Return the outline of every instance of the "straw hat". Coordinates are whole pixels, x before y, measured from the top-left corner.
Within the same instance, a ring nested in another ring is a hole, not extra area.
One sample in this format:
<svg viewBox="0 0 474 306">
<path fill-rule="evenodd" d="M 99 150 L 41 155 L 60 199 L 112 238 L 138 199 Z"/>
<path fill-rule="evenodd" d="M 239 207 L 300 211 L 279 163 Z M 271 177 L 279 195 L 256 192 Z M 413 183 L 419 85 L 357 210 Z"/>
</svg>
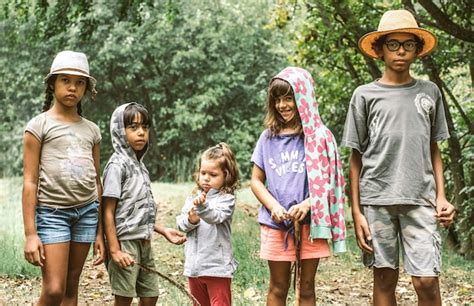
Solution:
<svg viewBox="0 0 474 306">
<path fill-rule="evenodd" d="M 97 82 L 96 79 L 89 74 L 89 66 L 88 62 L 87 57 L 84 53 L 71 51 L 60 51 L 56 56 L 53 61 L 49 74 L 44 78 L 45 84 L 51 76 L 55 74 L 66 74 L 82 76 L 89 78 L 91 85 L 91 91 L 94 91 Z"/>
<path fill-rule="evenodd" d="M 381 36 L 393 33 L 409 33 L 417 36 L 425 42 L 423 48 L 417 56 L 422 57 L 427 55 L 434 50 L 437 44 L 437 38 L 433 33 L 425 29 L 419 28 L 413 15 L 408 10 L 390 10 L 385 12 L 380 21 L 377 31 L 371 32 L 364 35 L 358 42 L 359 47 L 364 54 L 373 58 L 378 58 L 377 54 L 371 45 Z"/>
</svg>

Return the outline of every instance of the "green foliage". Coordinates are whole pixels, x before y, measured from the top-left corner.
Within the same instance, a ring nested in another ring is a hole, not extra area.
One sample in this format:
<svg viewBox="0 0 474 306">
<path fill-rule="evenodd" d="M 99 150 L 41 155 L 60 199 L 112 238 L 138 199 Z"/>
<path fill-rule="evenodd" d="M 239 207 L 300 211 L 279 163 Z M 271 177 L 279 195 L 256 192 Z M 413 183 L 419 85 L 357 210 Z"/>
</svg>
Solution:
<svg viewBox="0 0 474 306">
<path fill-rule="evenodd" d="M 6 77 L 0 90 L 1 106 L 8 111 L 2 114 L 2 135 L 8 135 L 0 142 L 8 156 L 0 165 L 4 172 L 19 174 L 21 170 L 21 159 L 17 152 L 21 151 L 21 136 L 25 122 L 40 111 L 43 91 L 42 78 L 47 72 L 55 53 L 64 49 L 84 51 L 89 57 L 92 75 L 98 79 L 98 95 L 96 101 L 86 103 L 83 108 L 85 117 L 99 124 L 103 135 L 102 150 L 102 166 L 112 152 L 108 129 L 109 116 L 117 105 L 134 100 L 145 105 L 152 115 L 153 129 L 151 135 L 152 145 L 146 161 L 153 179 L 176 180 L 188 179 L 194 167 L 194 161 L 199 151 L 218 142 L 228 142 L 236 154 L 244 176 L 249 174 L 248 161 L 262 126 L 265 89 L 271 76 L 286 65 L 286 56 L 274 47 L 280 38 L 277 33 L 265 28 L 268 8 L 265 2 L 253 3 L 250 11 L 247 2 L 157 1 L 135 1 L 104 3 L 81 2 L 72 4 L 64 2 L 42 2 L 30 7 L 26 5 L 4 4 L 0 27 L 9 39 L 0 47 L 2 71 Z"/>
<path fill-rule="evenodd" d="M 445 95 L 448 106 L 446 114 L 452 118 L 451 135 L 460 148 L 460 160 L 451 158 L 457 153 L 451 143 L 443 143 L 442 148 L 448 199 L 457 206 L 458 212 L 455 228 L 450 237 L 456 243 L 468 242 L 467 253 L 474 254 L 469 246 L 469 241 L 474 242 L 474 230 L 472 224 L 474 220 L 473 196 L 474 176 L 473 166 L 474 147 L 472 142 L 474 110 L 472 95 L 472 63 L 474 49 L 471 44 L 449 34 L 425 11 L 417 5 L 415 7 L 409 0 L 376 2 L 372 0 L 355 1 L 320 0 L 316 1 L 299 1 L 299 9 L 287 18 L 292 23 L 285 23 L 287 36 L 295 43 L 296 49 L 291 59 L 295 64 L 309 69 L 313 74 L 316 85 L 315 89 L 323 121 L 334 133 L 337 139 L 341 139 L 348 104 L 356 87 L 381 76 L 384 62 L 364 57 L 358 49 L 358 40 L 365 34 L 376 30 L 380 18 L 384 12 L 390 9 L 407 8 L 416 12 L 416 17 L 423 27 L 434 31 L 438 38 L 438 48 L 428 59 L 418 60 L 412 67 L 415 76 L 421 78 L 433 77 L 437 74 L 445 84 L 439 86 Z M 441 7 L 450 19 L 467 31 L 472 29 L 471 13 L 463 10 L 467 5 L 461 1 L 441 1 Z M 296 5 L 290 1 L 280 1 L 275 10 L 289 10 Z M 342 150 L 344 160 L 349 160 L 350 150 Z M 348 173 L 348 162 L 345 169 Z"/>
</svg>

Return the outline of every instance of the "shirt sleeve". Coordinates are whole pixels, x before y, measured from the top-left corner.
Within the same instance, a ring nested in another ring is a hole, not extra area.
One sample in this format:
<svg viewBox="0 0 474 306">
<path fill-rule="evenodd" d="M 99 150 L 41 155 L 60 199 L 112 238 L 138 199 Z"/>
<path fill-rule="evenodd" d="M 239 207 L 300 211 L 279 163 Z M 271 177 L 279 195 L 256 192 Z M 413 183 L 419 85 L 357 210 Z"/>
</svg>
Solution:
<svg viewBox="0 0 474 306">
<path fill-rule="evenodd" d="M 361 95 L 360 91 L 356 89 L 353 95 L 349 105 L 348 112 L 346 118 L 342 141 L 342 145 L 350 148 L 355 149 L 362 153 L 367 149 L 368 142 L 367 116 L 364 97 Z"/>
<path fill-rule="evenodd" d="M 260 136 L 258 140 L 255 148 L 253 153 L 251 157 L 251 161 L 261 169 L 265 171 L 263 155 L 263 144 L 267 135 L 267 131 L 269 130 L 265 130 Z"/>
<path fill-rule="evenodd" d="M 188 215 L 189 210 L 193 207 L 192 198 L 193 197 L 188 197 L 181 211 L 181 214 L 176 217 L 176 222 L 178 229 L 182 231 L 187 233 L 195 229 L 195 228 L 199 226 L 199 221 L 197 224 L 193 224 L 189 222 Z"/>
<path fill-rule="evenodd" d="M 94 144 L 97 144 L 101 142 L 102 138 L 100 130 L 96 124 L 95 127 L 94 132 L 95 130 Z"/>
<path fill-rule="evenodd" d="M 449 132 L 447 125 L 442 96 L 437 86 L 435 86 L 435 107 L 434 112 L 430 115 L 431 127 L 431 142 L 437 142 L 446 139 L 450 137 Z"/>
<path fill-rule="evenodd" d="M 197 206 L 197 213 L 201 219 L 210 224 L 219 224 L 231 218 L 233 214 L 235 207 L 235 197 L 230 194 L 225 194 L 219 197 L 218 201 L 215 206 L 210 206 L 208 202 L 204 203 L 204 205 Z"/>
<path fill-rule="evenodd" d="M 37 138 L 40 143 L 42 143 L 43 138 L 44 134 L 44 127 L 45 121 L 41 118 L 44 118 L 44 116 L 39 115 L 30 120 L 27 124 L 25 131 L 30 133 L 36 138 Z"/>
<path fill-rule="evenodd" d="M 104 172 L 103 186 L 103 190 L 102 197 L 108 197 L 120 199 L 121 198 L 122 182 L 122 170 L 119 164 L 114 163 L 110 163 L 107 167 Z"/>
</svg>

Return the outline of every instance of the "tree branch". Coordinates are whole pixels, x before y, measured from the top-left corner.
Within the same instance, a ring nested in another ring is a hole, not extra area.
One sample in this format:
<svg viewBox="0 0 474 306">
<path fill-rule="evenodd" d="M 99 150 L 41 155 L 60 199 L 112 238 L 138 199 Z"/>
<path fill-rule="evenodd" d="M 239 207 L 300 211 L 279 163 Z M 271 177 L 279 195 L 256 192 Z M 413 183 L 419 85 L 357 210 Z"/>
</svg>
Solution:
<svg viewBox="0 0 474 306">
<path fill-rule="evenodd" d="M 440 28 L 447 33 L 455 37 L 464 41 L 474 43 L 474 31 L 467 28 L 463 28 L 463 27 L 453 22 L 449 17 L 449 16 L 442 11 L 430 0 L 420 0 L 418 1 L 437 23 Z"/>
</svg>

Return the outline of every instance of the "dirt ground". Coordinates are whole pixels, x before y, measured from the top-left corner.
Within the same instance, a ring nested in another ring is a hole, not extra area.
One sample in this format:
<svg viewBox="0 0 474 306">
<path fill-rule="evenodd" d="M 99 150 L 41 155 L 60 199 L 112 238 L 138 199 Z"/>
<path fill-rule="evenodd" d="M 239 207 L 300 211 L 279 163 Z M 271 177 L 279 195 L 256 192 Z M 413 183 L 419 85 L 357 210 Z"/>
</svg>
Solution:
<svg viewBox="0 0 474 306">
<path fill-rule="evenodd" d="M 370 305 L 372 298 L 372 275 L 370 271 L 357 263 L 344 261 L 342 257 L 334 257 L 320 262 L 316 278 L 317 305 Z M 104 264 L 93 268 L 92 261 L 88 260 L 85 265 L 80 284 L 79 294 L 79 305 L 113 305 L 114 298 L 111 292 L 107 273 Z M 443 305 L 474 305 L 473 271 L 468 271 L 453 267 L 444 268 L 440 281 Z M 24 305 L 33 304 L 38 300 L 41 284 L 41 278 L 8 278 L 0 275 L 0 306 L 7 305 Z M 416 296 L 409 276 L 401 271 L 396 293 L 398 305 L 416 305 Z M 182 261 L 172 254 L 164 254 L 167 259 L 159 258 L 161 262 L 170 263 L 159 268 L 162 273 L 164 268 L 167 275 L 185 285 L 185 279 L 182 275 Z M 244 289 L 240 288 L 240 292 L 233 291 L 233 296 L 242 295 L 252 304 L 235 303 L 235 305 L 265 305 L 265 292 L 259 292 L 249 283 L 249 288 Z M 157 305 L 165 306 L 177 306 L 176 302 L 169 302 L 177 291 L 172 285 L 163 280 L 163 286 L 160 286 L 160 298 Z M 168 215 L 172 216 L 175 212 L 165 203 L 160 204 L 159 215 L 163 216 Z M 163 254 L 163 251 L 159 249 L 158 243 L 154 247 L 154 254 Z M 249 215 L 254 215 L 254 212 L 249 212 Z M 136 300 L 133 305 L 137 305 Z"/>
<path fill-rule="evenodd" d="M 353 269 L 349 271 L 337 271 L 344 268 L 342 265 L 338 267 L 337 261 L 328 261 L 321 264 L 318 274 L 316 288 L 318 305 L 370 305 L 372 288 L 371 283 L 371 273 L 364 269 Z M 80 286 L 80 296 L 79 305 L 113 305 L 113 297 L 111 293 L 107 273 L 104 266 L 93 267 L 91 262 L 87 263 L 82 276 Z M 33 304 L 38 298 L 41 285 L 39 278 L 27 279 L 1 277 L 0 282 L 0 305 L 18 305 Z M 450 269 L 441 277 L 441 288 L 444 305 L 474 305 L 474 292 L 473 287 L 469 280 L 473 278 L 468 276 L 466 271 Z M 400 305 L 416 305 L 416 297 L 409 278 L 406 274 L 402 274 L 397 289 L 398 301 Z M 258 305 L 264 305 L 265 298 L 250 289 L 243 293 Z M 180 278 L 181 269 L 172 275 Z M 164 301 L 159 301 L 158 305 L 170 305 Z M 166 295 L 166 288 L 162 293 Z M 184 284 L 184 279 L 179 280 Z"/>
</svg>

